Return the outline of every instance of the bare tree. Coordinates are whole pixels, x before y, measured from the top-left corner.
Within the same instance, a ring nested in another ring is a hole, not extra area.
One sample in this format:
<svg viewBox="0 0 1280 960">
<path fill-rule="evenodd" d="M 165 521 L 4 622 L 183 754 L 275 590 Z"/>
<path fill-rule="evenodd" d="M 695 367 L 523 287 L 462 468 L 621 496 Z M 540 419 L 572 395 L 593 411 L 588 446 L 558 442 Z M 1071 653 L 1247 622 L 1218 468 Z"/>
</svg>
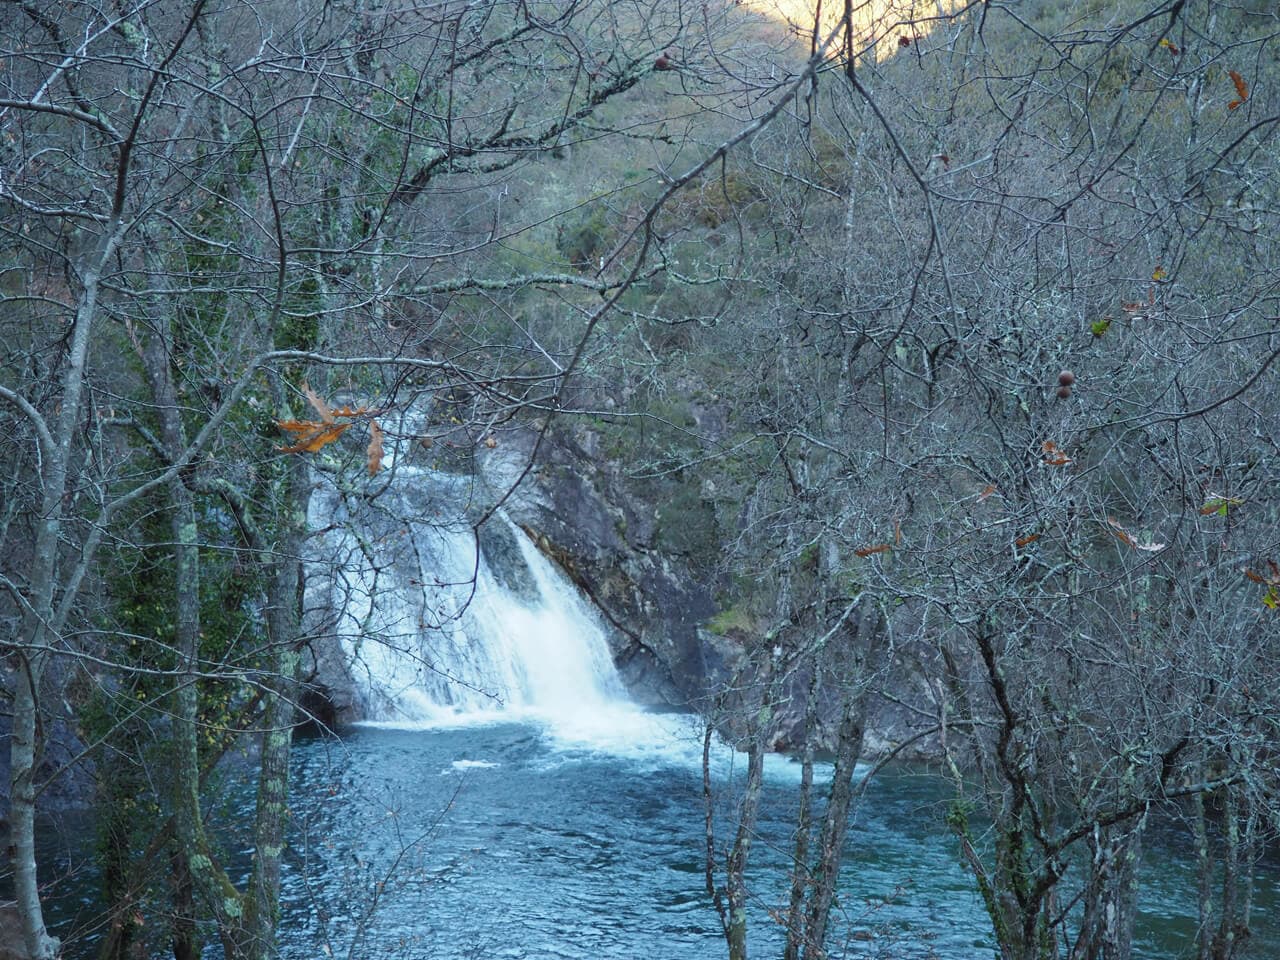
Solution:
<svg viewBox="0 0 1280 960">
<path fill-rule="evenodd" d="M 310 479 L 301 455 L 320 454 L 332 476 L 378 472 L 378 411 L 415 393 L 449 396 L 432 411 L 472 444 L 522 406 L 553 412 L 588 335 L 640 269 L 630 261 L 595 276 L 551 244 L 558 216 L 584 202 L 573 194 L 522 214 L 514 173 L 625 125 L 614 100 L 672 66 L 693 70 L 705 53 L 712 21 L 683 4 L 519 3 L 271 7 L 197 2 L 185 8 L 11 5 L 7 12 L 2 193 L 12 266 L 28 279 L 6 294 L 11 325 L 0 395 L 18 413 L 5 454 L 35 480 L 13 489 L 28 500 L 7 514 L 5 580 L 16 623 L 5 649 L 16 665 L 12 787 L 15 877 L 28 954 L 46 959 L 58 946 L 44 931 L 34 852 L 35 771 L 49 658 L 82 663 L 94 679 L 134 675 L 162 677 L 166 688 L 146 700 L 172 735 L 172 763 L 160 807 L 169 814 L 176 903 L 175 954 L 196 956 L 195 916 L 215 918 L 228 956 L 271 956 L 284 826 L 287 763 L 301 644 L 298 589 Z M 118 651 L 118 633 L 87 645 L 74 631 L 103 542 L 118 537 L 172 556 L 172 591 L 144 637 L 146 656 Z M 262 737 L 252 879 L 244 890 L 234 887 L 207 837 L 199 789 L 224 728 L 254 731 Z M 206 591 L 219 557 L 252 568 L 257 586 L 231 634 L 207 637 Z M 542 290 L 562 290 L 570 320 L 540 331 L 523 321 L 524 299 Z M 357 453 L 330 444 L 351 424 L 371 438 Z M 213 716 L 204 698 L 213 690 L 242 717 Z M 165 524 L 144 531 L 133 509 L 157 509 Z M 168 845 L 163 830 L 140 856 L 140 870 Z M 658 134 L 629 124 L 639 142 Z M 363 409 L 339 407 L 338 391 Z M 29 533 L 33 548 L 9 550 Z"/>
<path fill-rule="evenodd" d="M 1276 214 L 1269 151 L 1277 124 L 1253 93 L 1268 81 L 1255 56 L 1276 44 L 1274 20 L 1251 6 L 1133 4 L 1077 20 L 1048 5 L 1018 11 L 983 4 L 944 18 L 885 19 L 855 55 L 818 72 L 792 126 L 779 125 L 722 172 L 713 232 L 690 275 L 716 276 L 732 294 L 735 323 L 708 324 L 705 349 L 751 359 L 712 382 L 737 410 L 724 441 L 686 456 L 684 469 L 713 479 L 742 534 L 732 571 L 744 581 L 719 620 L 748 640 L 744 666 L 783 636 L 768 601 L 793 588 L 801 606 L 864 593 L 886 606 L 892 658 L 932 700 L 911 705 L 955 765 L 958 796 L 951 823 L 985 901 L 1003 957 L 1128 957 L 1145 827 L 1153 816 L 1188 816 L 1202 868 L 1202 955 L 1235 955 L 1248 937 L 1248 862 L 1276 793 L 1267 743 L 1274 733 L 1256 689 L 1270 662 L 1277 515 L 1268 465 L 1273 458 L 1276 265 L 1265 235 Z M 795 626 L 799 639 L 823 635 L 842 606 Z M 990 851 L 967 832 L 974 812 L 996 824 Z M 693 349 L 678 377 L 717 367 Z M 1203 805 L 1229 810 L 1218 840 Z M 1209 888 L 1219 854 L 1226 862 L 1221 894 Z M 805 938 L 791 909 L 792 956 Z M 807 563 L 840 590 L 801 575 Z M 898 54 L 875 60 L 887 38 Z"/>
<path fill-rule="evenodd" d="M 5 424 L 4 583 L 15 691 L 11 753 L 15 882 L 28 954 L 42 960 L 57 951 L 42 922 L 34 849 L 39 739 L 54 664 L 79 662 L 96 682 L 146 676 L 175 748 L 160 802 L 172 833 L 138 853 L 137 869 L 171 849 L 177 955 L 196 955 L 195 917 L 215 917 L 229 956 L 272 954 L 292 705 L 303 643 L 297 599 L 309 487 L 321 476 L 355 497 L 377 492 L 383 410 L 414 402 L 449 441 L 468 449 L 514 416 L 549 418 L 577 406 L 569 376 L 620 358 L 635 390 L 662 397 L 697 379 L 736 410 L 725 437 L 706 448 L 674 447 L 651 466 L 738 535 L 723 573 L 748 585 L 725 604 L 742 652 L 732 702 L 752 775 L 726 863 L 722 914 L 732 955 L 746 956 L 749 855 L 762 759 L 788 715 L 805 765 L 789 904 L 788 956 L 824 956 L 868 712 L 907 675 L 933 699 L 909 704 L 955 766 L 958 796 L 951 821 L 1006 958 L 1128 956 L 1145 823 L 1173 811 L 1191 822 L 1201 871 L 1201 956 L 1236 957 L 1248 938 L 1250 864 L 1275 816 L 1272 611 L 1279 602 L 1273 376 L 1278 357 L 1274 118 L 1262 97 L 1276 25 L 1257 4 L 1127 2 L 1076 18 L 1060 5 L 895 9 L 860 22 L 848 3 L 795 56 L 752 73 L 729 5 L 493 2 L 425 6 L 196 4 L 182 8 L 9 5 L 0 118 L 0 188 L 9 270 L 0 397 L 18 415 Z M 238 889 L 207 842 L 199 783 L 221 744 L 240 729 L 262 735 L 253 880 Z M 172 582 L 143 654 L 120 651 L 121 632 L 79 634 L 90 598 L 116 589 L 94 574 L 105 543 L 119 556 L 172 557 Z M 643 151 L 645 171 L 587 188 L 556 169 L 618 139 Z M 635 101 L 640 89 L 679 91 L 714 119 L 704 148 Z M 253 573 L 233 630 L 212 627 L 202 592 L 234 563 Z M 811 771 L 820 744 L 839 758 L 823 823 L 813 822 Z M 628 319 L 604 354 L 589 347 L 608 316 Z M 968 834 L 973 812 L 995 824 L 991 851 Z M 710 836 L 708 878 L 714 896 L 719 850 Z"/>
</svg>

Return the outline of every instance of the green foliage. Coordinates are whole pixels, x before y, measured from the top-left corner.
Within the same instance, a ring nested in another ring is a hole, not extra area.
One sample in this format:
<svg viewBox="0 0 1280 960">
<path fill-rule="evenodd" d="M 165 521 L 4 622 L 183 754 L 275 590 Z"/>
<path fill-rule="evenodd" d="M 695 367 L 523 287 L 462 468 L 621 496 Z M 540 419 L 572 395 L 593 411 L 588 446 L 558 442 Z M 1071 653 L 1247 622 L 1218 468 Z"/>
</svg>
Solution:
<svg viewBox="0 0 1280 960">
<path fill-rule="evenodd" d="M 608 249 L 611 242 L 612 230 L 608 222 L 605 209 L 599 205 L 594 205 L 585 212 L 561 222 L 557 227 L 556 248 L 574 268 L 583 269 L 591 267 Z"/>
<path fill-rule="evenodd" d="M 720 177 L 712 177 L 679 200 L 673 212 L 676 217 L 712 230 L 729 221 L 747 214 L 753 205 L 762 210 L 767 208 L 759 203 L 765 196 L 760 187 L 743 173 L 731 170 Z"/>
<path fill-rule="evenodd" d="M 706 630 L 718 636 L 724 636 L 734 633 L 741 633 L 750 634 L 757 629 L 757 620 L 744 603 L 730 606 L 718 612 L 706 624 Z"/>
<path fill-rule="evenodd" d="M 697 480 L 677 484 L 662 501 L 656 510 L 655 543 L 660 549 L 688 557 L 697 564 L 705 568 L 713 565 L 720 552 L 720 535 L 715 508 L 701 497 Z"/>
</svg>

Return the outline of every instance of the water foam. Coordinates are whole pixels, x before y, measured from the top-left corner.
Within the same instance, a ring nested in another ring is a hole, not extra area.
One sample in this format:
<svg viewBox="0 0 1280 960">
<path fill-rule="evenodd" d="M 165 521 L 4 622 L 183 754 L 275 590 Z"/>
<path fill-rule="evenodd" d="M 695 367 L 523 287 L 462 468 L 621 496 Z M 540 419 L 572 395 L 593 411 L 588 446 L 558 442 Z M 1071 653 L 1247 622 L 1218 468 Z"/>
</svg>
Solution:
<svg viewBox="0 0 1280 960">
<path fill-rule="evenodd" d="M 343 503 L 313 504 L 313 512 L 333 521 L 326 539 L 332 605 L 341 611 L 338 628 L 368 726 L 407 730 L 449 730 L 514 723 L 535 728 L 552 750 L 541 761 L 549 767 L 602 756 L 624 758 L 638 768 L 680 767 L 700 772 L 703 760 L 703 720 L 689 715 L 647 712 L 630 700 L 614 666 L 605 629 L 596 612 L 571 581 L 501 512 L 490 518 L 489 544 L 506 544 L 502 549 L 488 548 L 463 517 L 448 517 L 447 505 L 470 500 L 459 479 L 404 466 L 377 512 Z M 709 758 L 716 778 L 731 778 L 745 767 L 742 755 L 716 738 Z M 767 756 L 765 776 L 772 781 L 799 780 L 801 767 L 784 756 Z M 816 779 L 825 779 L 827 768 L 819 767 Z"/>
<path fill-rule="evenodd" d="M 641 713 L 629 700 L 612 661 L 606 633 L 590 604 L 515 524 L 499 512 L 481 537 L 463 516 L 449 516 L 444 507 L 472 499 L 460 479 L 402 466 L 400 475 L 374 506 L 318 496 L 312 503 L 313 523 L 326 528 L 313 569 L 317 581 L 328 584 L 327 604 L 337 612 L 336 628 L 365 719 L 373 725 L 406 728 L 464 727 L 490 723 L 523 722 L 546 727 L 549 736 L 581 741 L 617 739 Z"/>
</svg>

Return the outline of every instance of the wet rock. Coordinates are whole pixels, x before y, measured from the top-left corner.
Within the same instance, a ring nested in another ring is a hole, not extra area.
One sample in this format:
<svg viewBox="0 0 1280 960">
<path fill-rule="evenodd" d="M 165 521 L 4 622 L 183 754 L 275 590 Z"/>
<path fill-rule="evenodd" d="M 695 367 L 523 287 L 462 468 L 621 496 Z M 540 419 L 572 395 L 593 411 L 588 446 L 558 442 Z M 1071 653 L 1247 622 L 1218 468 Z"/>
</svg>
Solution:
<svg viewBox="0 0 1280 960">
<path fill-rule="evenodd" d="M 611 629 L 609 639 L 617 666 L 633 697 L 645 705 L 694 709 L 727 673 L 722 655 L 703 641 L 698 630 L 716 611 L 709 577 L 695 572 L 690 557 L 668 543 L 665 550 L 659 524 L 665 517 L 672 530 L 678 526 L 670 503 L 647 502 L 621 481 L 617 466 L 600 456 L 599 439 L 590 430 L 578 433 L 566 428 L 553 431 L 542 443 L 539 460 L 526 479 L 530 489 L 509 501 L 506 510 L 594 603 Z M 507 435 L 501 445 L 478 459 L 480 473 L 492 490 L 503 487 L 528 461 L 535 439 L 532 433 Z M 681 529 L 679 535 L 664 538 L 694 544 L 698 532 Z"/>
</svg>

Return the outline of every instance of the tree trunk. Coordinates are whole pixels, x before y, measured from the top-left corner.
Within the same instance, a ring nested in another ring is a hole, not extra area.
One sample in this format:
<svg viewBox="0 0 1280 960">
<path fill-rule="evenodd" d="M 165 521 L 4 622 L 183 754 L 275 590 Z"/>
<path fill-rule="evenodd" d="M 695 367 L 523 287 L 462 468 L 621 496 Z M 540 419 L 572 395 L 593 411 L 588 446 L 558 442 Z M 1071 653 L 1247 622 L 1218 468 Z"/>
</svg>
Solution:
<svg viewBox="0 0 1280 960">
<path fill-rule="evenodd" d="M 53 960 L 60 946 L 58 940 L 49 936 L 44 923 L 38 887 L 35 842 L 35 813 L 36 801 L 34 774 L 38 754 L 37 741 L 38 694 L 45 654 L 37 649 L 17 651 L 18 668 L 15 672 L 14 711 L 10 752 L 11 765 L 10 858 L 13 866 L 14 890 L 25 950 L 30 960 Z M 44 631 L 39 619 L 32 618 L 35 622 L 32 635 L 23 630 L 23 636 L 32 636 L 36 644 L 43 642 Z"/>
<path fill-rule="evenodd" d="M 730 960 L 747 960 L 747 908 L 748 892 L 745 880 L 745 873 L 755 832 L 763 783 L 764 733 L 762 724 L 752 736 L 747 748 L 747 776 L 739 812 L 738 829 L 728 858 L 726 884 L 729 918 L 726 934 Z"/>
<path fill-rule="evenodd" d="M 747 700 L 745 707 L 748 712 L 746 740 L 747 768 L 742 798 L 739 805 L 737 829 L 726 862 L 726 894 L 728 919 L 725 932 L 730 960 L 746 960 L 748 927 L 746 871 L 755 834 L 763 785 L 763 769 L 769 725 L 772 719 L 772 698 L 775 665 L 770 651 L 766 651 L 758 668 L 754 695 Z"/>
<path fill-rule="evenodd" d="M 834 903 L 848 822 L 848 814 L 852 796 L 852 777 L 862 750 L 866 713 L 865 687 L 858 685 L 850 687 L 846 694 L 838 735 L 837 755 L 819 843 L 818 860 L 814 870 L 805 925 L 804 956 L 807 960 L 822 960 L 826 955 L 824 949 L 831 909 Z"/>
<path fill-rule="evenodd" d="M 174 855 L 175 893 L 179 895 L 188 879 L 210 908 L 226 945 L 229 931 L 239 925 L 244 910 L 239 895 L 215 861 L 204 829 L 200 798 L 199 726 L 200 640 L 200 583 L 199 528 L 194 496 L 180 473 L 175 473 L 164 485 L 172 541 L 174 585 L 172 615 L 178 676 L 171 700 L 174 828 L 177 842 Z M 155 334 L 150 340 L 143 356 L 155 408 L 160 421 L 161 444 L 168 460 L 176 462 L 187 445 L 171 365 L 173 340 L 168 317 L 161 312 L 154 320 Z M 199 946 L 182 935 L 175 939 L 175 953 L 198 951 Z"/>
<path fill-rule="evenodd" d="M 799 960 L 804 940 L 803 912 L 805 897 L 811 879 L 808 864 L 812 825 L 812 792 L 815 728 L 817 720 L 817 695 L 821 679 L 820 658 L 815 656 L 806 702 L 802 768 L 793 859 L 791 886 L 787 924 L 787 942 L 784 952 L 784 960 Z"/>
<path fill-rule="evenodd" d="M 268 689 L 263 716 L 263 732 L 255 822 L 255 867 L 246 898 L 246 942 L 252 948 L 247 957 L 266 958 L 275 956 L 281 865 L 287 816 L 289 758 L 296 715 L 297 687 L 301 658 L 298 644 L 302 584 L 301 554 L 306 527 L 307 487 L 307 464 L 298 458 L 290 458 L 285 464 L 281 536 L 274 550 L 274 570 L 269 589 L 267 622 L 271 669 L 261 680 Z"/>
<path fill-rule="evenodd" d="M 39 895 L 35 848 L 35 771 L 40 752 L 38 711 L 42 680 L 49 649 L 57 642 L 60 626 L 54 619 L 59 546 L 63 527 L 63 511 L 74 437 L 79 424 L 98 289 L 98 268 L 96 264 L 83 273 L 84 287 L 73 324 L 56 421 L 51 428 L 32 408 L 20 406 L 38 432 L 41 456 L 42 514 L 37 529 L 23 614 L 17 640 L 11 740 L 10 829 L 15 899 L 22 926 L 24 946 L 31 960 L 53 960 L 61 944 L 46 931 Z M 98 263 L 109 257 L 118 237 L 115 223 L 103 239 Z"/>
<path fill-rule="evenodd" d="M 202 952 L 197 930 L 193 884 L 185 859 L 175 849 L 171 855 L 172 899 L 174 914 L 172 940 L 173 960 L 199 960 Z"/>
</svg>

